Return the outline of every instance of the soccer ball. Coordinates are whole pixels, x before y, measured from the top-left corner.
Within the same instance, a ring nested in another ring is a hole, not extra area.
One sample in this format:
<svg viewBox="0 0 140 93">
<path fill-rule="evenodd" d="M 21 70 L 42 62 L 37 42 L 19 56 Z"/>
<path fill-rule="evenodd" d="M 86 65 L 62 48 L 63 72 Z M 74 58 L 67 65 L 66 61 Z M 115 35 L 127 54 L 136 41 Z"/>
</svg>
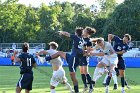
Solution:
<svg viewBox="0 0 140 93">
<path fill-rule="evenodd" d="M 95 2 L 92 6 L 91 4 L 90 11 L 90 12 L 96 14 L 100 12 L 101 10 L 101 8 L 98 2 Z"/>
</svg>

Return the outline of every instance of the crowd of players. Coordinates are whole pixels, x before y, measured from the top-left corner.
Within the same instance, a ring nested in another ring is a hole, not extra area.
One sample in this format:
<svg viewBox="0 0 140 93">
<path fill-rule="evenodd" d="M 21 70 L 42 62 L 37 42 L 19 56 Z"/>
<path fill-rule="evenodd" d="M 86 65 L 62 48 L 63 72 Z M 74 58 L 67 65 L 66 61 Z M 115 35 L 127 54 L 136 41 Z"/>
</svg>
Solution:
<svg viewBox="0 0 140 93">
<path fill-rule="evenodd" d="M 75 34 L 71 34 L 67 32 L 63 31 L 58 31 L 59 35 L 64 36 L 71 38 L 73 42 L 72 46 L 72 50 L 71 54 L 60 51 L 57 51 L 58 45 L 56 42 L 49 42 L 50 48 L 49 50 L 39 51 L 38 56 L 39 60 L 43 63 L 49 60 L 52 65 L 53 71 L 52 79 L 51 77 L 50 84 L 50 89 L 51 93 L 56 93 L 55 91 L 55 87 L 60 83 L 64 84 L 70 91 L 72 93 L 80 93 L 79 90 L 78 81 L 76 77 L 76 71 L 77 67 L 79 67 L 82 81 L 83 81 L 83 89 L 82 93 L 84 93 L 88 90 L 88 93 L 92 93 L 94 89 L 94 87 L 97 81 L 102 75 L 106 73 L 106 77 L 104 81 L 105 89 L 105 93 L 109 93 L 109 85 L 111 78 L 112 77 L 114 81 L 114 89 L 118 89 L 117 77 L 118 75 L 121 79 L 121 84 L 122 88 L 121 93 L 125 93 L 124 87 L 125 85 L 129 88 L 128 84 L 125 80 L 125 63 L 122 57 L 123 53 L 124 53 L 129 49 L 128 44 L 131 40 L 131 36 L 129 34 L 125 34 L 123 38 L 124 39 L 122 39 L 115 35 L 111 34 L 108 35 L 108 42 L 104 41 L 104 38 L 90 38 L 91 35 L 96 33 L 96 29 L 89 27 L 84 28 L 84 29 L 79 27 L 75 29 Z M 24 43 L 22 48 L 23 52 L 19 56 L 15 56 L 17 55 L 17 51 L 14 52 L 14 62 L 19 62 L 21 63 L 20 67 L 21 71 L 20 69 L 21 76 L 17 84 L 16 93 L 20 93 L 22 89 L 26 89 L 26 93 L 29 93 L 32 88 L 33 76 L 32 67 L 36 67 L 35 61 L 33 57 L 33 56 L 28 53 L 29 46 L 28 43 Z M 96 67 L 92 78 L 88 71 L 88 64 L 89 56 L 98 56 L 98 63 Z M 73 90 L 72 88 L 68 82 L 66 77 L 65 76 L 65 72 L 62 66 L 63 65 L 62 61 L 60 57 L 64 58 L 67 61 L 71 79 L 73 83 Z M 40 57 L 40 55 L 44 55 L 48 54 L 51 56 L 46 56 L 44 60 L 43 58 L 45 57 Z M 111 45 L 111 41 L 115 41 L 115 42 L 114 46 Z"/>
</svg>

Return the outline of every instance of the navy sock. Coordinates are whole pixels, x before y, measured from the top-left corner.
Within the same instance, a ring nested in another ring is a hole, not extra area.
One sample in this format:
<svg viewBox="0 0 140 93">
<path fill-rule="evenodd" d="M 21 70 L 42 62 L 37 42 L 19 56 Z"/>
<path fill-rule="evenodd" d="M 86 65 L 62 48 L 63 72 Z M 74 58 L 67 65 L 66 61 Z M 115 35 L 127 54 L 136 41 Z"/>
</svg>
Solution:
<svg viewBox="0 0 140 93">
<path fill-rule="evenodd" d="M 125 84 L 125 82 L 124 77 L 121 77 L 121 84 L 123 88 Z"/>
<path fill-rule="evenodd" d="M 86 74 L 86 76 L 87 80 L 90 85 L 90 89 L 93 89 L 93 86 L 91 80 L 92 82 L 91 77 L 89 74 Z"/>
<path fill-rule="evenodd" d="M 111 79 L 111 78 L 112 77 L 108 76 L 106 82 L 107 87 L 110 83 Z"/>
<path fill-rule="evenodd" d="M 74 90 L 75 92 L 79 92 L 79 90 L 78 85 L 74 85 Z"/>
<path fill-rule="evenodd" d="M 45 56 L 46 61 L 48 61 L 52 59 L 51 56 L 47 56 L 46 58 Z"/>
<path fill-rule="evenodd" d="M 84 84 L 84 87 L 87 87 L 86 81 L 86 77 L 85 74 L 81 74 L 82 80 Z"/>
</svg>

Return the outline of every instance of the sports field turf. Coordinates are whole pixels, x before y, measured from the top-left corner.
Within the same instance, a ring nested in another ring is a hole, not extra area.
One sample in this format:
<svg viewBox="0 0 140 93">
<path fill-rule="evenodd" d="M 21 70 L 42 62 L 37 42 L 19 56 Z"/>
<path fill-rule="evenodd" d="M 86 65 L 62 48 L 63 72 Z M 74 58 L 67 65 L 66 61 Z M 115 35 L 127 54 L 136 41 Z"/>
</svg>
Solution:
<svg viewBox="0 0 140 93">
<path fill-rule="evenodd" d="M 18 66 L 0 66 L 0 93 L 15 93 L 15 87 L 18 80 L 20 76 L 19 71 L 19 70 Z M 32 89 L 31 93 L 48 93 L 50 92 L 49 85 L 50 80 L 52 72 L 52 71 L 51 67 L 38 67 L 43 70 L 41 71 L 39 71 L 34 69 L 34 74 L 33 91 Z M 127 80 L 131 88 L 132 89 L 129 89 L 125 88 L 126 92 L 127 93 L 140 93 L 140 68 L 127 68 L 126 74 Z M 105 89 L 102 83 L 104 76 L 102 78 L 97 81 L 95 88 L 93 93 L 105 93 Z M 65 88 L 64 86 L 60 84 L 56 89 L 56 93 L 69 93 Z M 117 90 L 113 90 L 113 82 L 111 82 L 110 89 L 110 93 L 121 93 L 120 91 L 121 89 L 120 80 L 118 77 L 119 85 L 119 89 Z M 79 72 L 79 70 L 77 70 L 77 74 L 78 80 L 79 81 L 80 91 L 82 91 L 83 87 L 83 86 Z M 67 67 L 64 67 L 65 71 L 66 71 L 66 75 L 68 79 L 70 84 L 72 85 L 71 78 L 70 80 L 69 72 Z M 94 67 L 90 67 L 89 70 L 92 76 L 93 75 Z M 24 93 L 24 90 L 21 92 Z"/>
</svg>

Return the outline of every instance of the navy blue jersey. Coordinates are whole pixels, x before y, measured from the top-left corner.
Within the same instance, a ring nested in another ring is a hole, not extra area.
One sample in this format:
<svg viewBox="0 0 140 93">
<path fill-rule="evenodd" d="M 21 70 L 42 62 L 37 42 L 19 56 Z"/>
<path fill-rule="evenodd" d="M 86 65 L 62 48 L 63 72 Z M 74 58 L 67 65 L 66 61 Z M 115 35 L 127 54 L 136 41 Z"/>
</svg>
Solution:
<svg viewBox="0 0 140 93">
<path fill-rule="evenodd" d="M 72 55 L 75 56 L 79 55 L 83 53 L 84 39 L 81 37 L 76 36 L 78 35 L 70 35 L 70 37 L 73 41 L 72 51 Z"/>
<path fill-rule="evenodd" d="M 92 43 L 90 42 L 90 38 L 84 38 L 84 46 L 88 47 L 92 46 Z"/>
<path fill-rule="evenodd" d="M 33 64 L 37 63 L 36 62 L 34 58 L 31 54 L 27 53 L 22 53 L 17 57 L 20 58 L 21 61 L 20 66 L 20 71 L 21 69 L 20 74 L 29 73 L 33 73 L 32 70 Z"/>
<path fill-rule="evenodd" d="M 118 52 L 123 50 L 126 51 L 129 49 L 128 44 L 123 43 L 123 40 L 118 37 L 119 36 L 114 36 L 113 40 L 115 41 L 114 48 L 115 51 Z M 118 54 L 118 58 L 122 58 L 122 54 Z"/>
</svg>

